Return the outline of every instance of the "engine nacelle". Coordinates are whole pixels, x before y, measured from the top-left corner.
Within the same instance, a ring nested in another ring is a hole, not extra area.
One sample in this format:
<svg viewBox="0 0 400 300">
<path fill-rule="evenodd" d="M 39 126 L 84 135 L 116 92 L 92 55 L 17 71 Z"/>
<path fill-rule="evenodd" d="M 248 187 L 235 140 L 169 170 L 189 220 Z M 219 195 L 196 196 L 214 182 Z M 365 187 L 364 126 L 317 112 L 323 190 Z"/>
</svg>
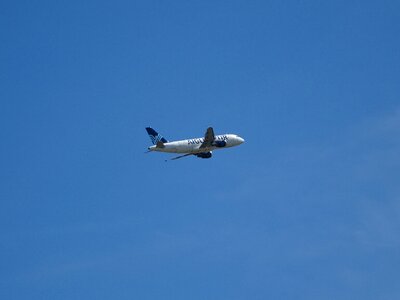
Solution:
<svg viewBox="0 0 400 300">
<path fill-rule="evenodd" d="M 210 152 L 202 152 L 204 153 L 200 153 L 196 154 L 197 157 L 207 159 L 205 158 L 210 158 L 212 157 L 212 153 Z"/>
<path fill-rule="evenodd" d="M 215 141 L 211 144 L 216 147 L 221 148 L 226 146 L 226 141 Z"/>
</svg>

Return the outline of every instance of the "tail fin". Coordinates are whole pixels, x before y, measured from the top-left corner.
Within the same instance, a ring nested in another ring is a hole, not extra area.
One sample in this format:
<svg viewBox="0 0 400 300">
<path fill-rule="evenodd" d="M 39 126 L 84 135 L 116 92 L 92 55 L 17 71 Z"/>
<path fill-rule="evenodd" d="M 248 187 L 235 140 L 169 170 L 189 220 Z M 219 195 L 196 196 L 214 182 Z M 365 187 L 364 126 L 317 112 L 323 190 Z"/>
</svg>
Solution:
<svg viewBox="0 0 400 300">
<path fill-rule="evenodd" d="M 153 128 L 149 127 L 146 127 L 146 130 L 153 144 L 155 145 L 159 142 L 166 143 L 168 142 L 163 136 L 156 132 Z"/>
</svg>

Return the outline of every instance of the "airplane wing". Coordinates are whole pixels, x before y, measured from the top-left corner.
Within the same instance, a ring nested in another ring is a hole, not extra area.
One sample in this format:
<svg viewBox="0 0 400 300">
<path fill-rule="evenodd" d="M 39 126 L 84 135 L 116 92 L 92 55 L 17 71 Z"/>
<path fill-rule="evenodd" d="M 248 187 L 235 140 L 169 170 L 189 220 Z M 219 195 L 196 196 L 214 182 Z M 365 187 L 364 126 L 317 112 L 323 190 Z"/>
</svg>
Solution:
<svg viewBox="0 0 400 300">
<path fill-rule="evenodd" d="M 214 142 L 215 137 L 214 132 L 212 127 L 209 127 L 206 132 L 205 134 L 204 141 L 200 146 L 200 148 L 204 148 L 211 147 L 213 142 Z"/>
<path fill-rule="evenodd" d="M 188 154 L 183 155 L 171 158 L 170 160 L 174 160 L 182 158 L 187 156 L 194 155 L 192 153 L 188 153 Z M 164 160 L 167 161 L 169 160 Z"/>
</svg>

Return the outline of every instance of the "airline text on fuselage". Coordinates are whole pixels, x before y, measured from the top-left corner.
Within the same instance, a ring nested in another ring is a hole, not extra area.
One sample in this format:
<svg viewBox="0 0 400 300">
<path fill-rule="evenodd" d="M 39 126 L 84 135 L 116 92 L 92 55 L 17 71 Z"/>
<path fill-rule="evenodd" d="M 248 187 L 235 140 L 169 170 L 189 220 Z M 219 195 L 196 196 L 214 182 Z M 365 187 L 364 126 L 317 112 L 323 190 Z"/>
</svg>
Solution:
<svg viewBox="0 0 400 300">
<path fill-rule="evenodd" d="M 196 139 L 192 139 L 188 140 L 188 145 L 196 144 L 200 144 L 204 142 L 204 138 L 200 138 Z M 227 141 L 228 139 L 229 138 L 225 135 L 221 135 L 223 136 L 217 136 L 216 135 L 215 140 L 222 141 Z"/>
</svg>

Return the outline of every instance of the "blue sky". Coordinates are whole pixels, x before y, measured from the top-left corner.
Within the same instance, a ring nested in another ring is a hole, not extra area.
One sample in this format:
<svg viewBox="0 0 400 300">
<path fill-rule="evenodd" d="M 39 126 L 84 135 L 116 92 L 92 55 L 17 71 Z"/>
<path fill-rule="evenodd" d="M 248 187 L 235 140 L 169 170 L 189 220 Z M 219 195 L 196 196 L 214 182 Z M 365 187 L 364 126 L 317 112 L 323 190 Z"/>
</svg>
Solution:
<svg viewBox="0 0 400 300">
<path fill-rule="evenodd" d="M 17 1 L 0 3 L 0 88 L 0 235 L 0 298 L 5 299 L 395 299 L 400 298 L 400 159 L 400 16 L 399 1 L 184 1 L 40 1 Z M 201 136 L 209 125 L 218 133 L 237 133 L 247 142 L 239 147 L 214 153 L 213 159 L 204 160 L 191 157 L 164 164 L 165 154 L 142 154 L 151 143 L 143 127 L 151 125 L 170 140 Z"/>
</svg>

